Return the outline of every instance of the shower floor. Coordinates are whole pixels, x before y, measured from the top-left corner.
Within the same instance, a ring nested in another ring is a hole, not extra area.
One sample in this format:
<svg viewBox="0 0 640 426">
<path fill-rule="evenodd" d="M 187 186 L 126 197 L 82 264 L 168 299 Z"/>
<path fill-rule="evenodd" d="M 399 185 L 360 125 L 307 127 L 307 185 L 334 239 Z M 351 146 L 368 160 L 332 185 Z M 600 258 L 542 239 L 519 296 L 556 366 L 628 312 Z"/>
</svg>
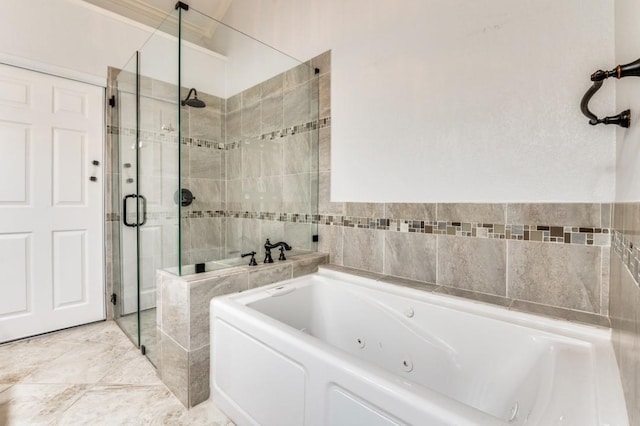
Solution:
<svg viewBox="0 0 640 426">
<path fill-rule="evenodd" d="M 157 365 L 157 348 L 156 325 L 156 308 L 152 308 L 140 312 L 140 344 L 145 346 L 145 354 L 154 365 Z M 136 313 L 133 313 L 128 315 L 120 317 L 117 321 L 122 329 L 129 337 L 132 341 L 137 342 L 137 335 L 138 321 Z"/>
</svg>

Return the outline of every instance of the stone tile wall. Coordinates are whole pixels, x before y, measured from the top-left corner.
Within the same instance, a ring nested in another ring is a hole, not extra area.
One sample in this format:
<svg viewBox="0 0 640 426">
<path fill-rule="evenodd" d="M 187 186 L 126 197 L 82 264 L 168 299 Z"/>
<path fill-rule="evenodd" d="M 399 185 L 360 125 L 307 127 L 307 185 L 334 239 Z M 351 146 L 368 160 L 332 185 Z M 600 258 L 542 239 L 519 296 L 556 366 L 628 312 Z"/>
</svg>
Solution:
<svg viewBox="0 0 640 426">
<path fill-rule="evenodd" d="M 597 204 L 440 204 L 344 203 L 342 212 L 382 215 L 370 218 L 321 215 L 319 251 L 329 253 L 332 264 L 505 298 L 606 317 L 609 311 L 609 296 L 610 206 Z M 512 216 L 514 221 L 544 220 L 546 224 L 511 222 Z M 566 316 L 575 316 L 575 312 L 566 312 Z M 558 229 L 558 236 L 554 237 L 554 229 Z M 325 223 L 322 218 L 332 218 Z"/>
<path fill-rule="evenodd" d="M 614 207 L 614 238 L 611 254 L 610 285 L 610 314 L 613 344 L 617 359 L 626 400 L 630 424 L 640 424 L 640 418 L 640 277 L 638 242 L 640 244 L 640 203 L 616 203 Z"/>
<path fill-rule="evenodd" d="M 226 174 L 228 219 L 226 229 L 226 257 L 235 257 L 241 253 L 254 250 L 259 252 L 267 237 L 274 241 L 285 240 L 298 249 L 315 250 L 317 245 L 311 238 L 317 231 L 317 222 L 304 220 L 300 221 L 284 215 L 313 215 L 317 213 L 318 129 L 321 125 L 318 120 L 318 80 L 312 67 L 307 62 L 229 98 L 226 103 Z"/>
<path fill-rule="evenodd" d="M 181 146 L 180 156 L 181 162 L 181 186 L 192 191 L 195 198 L 190 206 L 181 207 L 181 238 L 182 264 L 194 264 L 224 259 L 226 219 L 219 215 L 206 215 L 200 213 L 222 211 L 226 210 L 225 159 L 224 143 L 225 139 L 225 99 L 199 92 L 198 97 L 206 103 L 206 108 L 181 107 L 182 136 L 186 139 Z M 177 155 L 176 145 L 172 145 L 173 152 L 168 155 Z M 186 97 L 189 89 L 183 88 L 182 98 Z M 177 182 L 173 185 L 167 182 L 173 191 L 178 186 Z"/>
<path fill-rule="evenodd" d="M 238 292 L 316 272 L 319 265 L 328 263 L 328 255 L 319 253 L 292 256 L 286 261 L 267 265 L 261 264 L 252 267 L 244 266 L 180 277 L 161 271 L 157 272 L 158 291 L 157 296 L 157 334 L 160 347 L 157 366 L 159 375 L 163 381 L 185 406 L 192 407 L 206 400 L 209 396 L 210 337 L 209 332 L 209 302 L 214 297 Z"/>
</svg>

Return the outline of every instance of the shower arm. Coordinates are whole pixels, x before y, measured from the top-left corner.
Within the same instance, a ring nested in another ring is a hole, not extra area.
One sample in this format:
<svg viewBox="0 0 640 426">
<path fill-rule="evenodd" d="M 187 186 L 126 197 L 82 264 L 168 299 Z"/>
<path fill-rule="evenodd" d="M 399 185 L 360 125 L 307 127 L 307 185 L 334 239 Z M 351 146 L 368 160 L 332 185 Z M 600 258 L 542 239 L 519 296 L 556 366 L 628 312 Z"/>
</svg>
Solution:
<svg viewBox="0 0 640 426">
<path fill-rule="evenodd" d="M 197 96 L 197 92 L 195 88 L 191 88 L 188 93 L 187 97 L 185 99 L 181 101 L 182 106 L 185 106 L 186 102 L 191 99 L 191 95 L 195 93 L 196 98 Z"/>
<path fill-rule="evenodd" d="M 593 125 L 602 124 L 615 124 L 625 128 L 630 127 L 631 117 L 631 111 L 628 109 L 615 116 L 608 116 L 601 119 L 597 117 L 594 113 L 589 110 L 588 103 L 595 94 L 602 86 L 604 80 L 610 77 L 615 77 L 618 79 L 629 76 L 633 76 L 640 77 L 640 59 L 625 65 L 619 65 L 615 68 L 609 71 L 598 70 L 591 75 L 591 79 L 594 83 L 583 96 L 580 107 L 582 112 L 589 120 L 589 124 Z"/>
</svg>

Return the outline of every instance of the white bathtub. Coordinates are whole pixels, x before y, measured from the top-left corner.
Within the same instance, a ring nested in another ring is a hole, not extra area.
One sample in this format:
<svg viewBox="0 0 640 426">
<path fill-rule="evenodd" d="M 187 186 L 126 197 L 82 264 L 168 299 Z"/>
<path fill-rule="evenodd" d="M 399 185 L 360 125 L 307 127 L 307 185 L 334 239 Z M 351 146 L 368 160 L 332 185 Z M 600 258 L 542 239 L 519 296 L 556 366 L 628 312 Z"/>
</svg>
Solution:
<svg viewBox="0 0 640 426">
<path fill-rule="evenodd" d="M 506 309 L 388 284 L 329 270 L 238 294 L 213 299 L 211 303 L 211 395 L 216 404 L 238 425 L 430 425 L 628 425 L 618 370 L 607 330 L 513 312 Z"/>
</svg>

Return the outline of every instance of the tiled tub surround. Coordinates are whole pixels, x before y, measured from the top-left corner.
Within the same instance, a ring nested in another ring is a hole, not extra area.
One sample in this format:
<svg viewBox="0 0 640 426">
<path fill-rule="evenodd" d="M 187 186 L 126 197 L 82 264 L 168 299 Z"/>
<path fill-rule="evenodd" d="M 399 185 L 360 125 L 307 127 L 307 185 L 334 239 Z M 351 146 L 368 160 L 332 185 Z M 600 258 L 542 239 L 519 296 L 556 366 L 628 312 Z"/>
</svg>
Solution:
<svg viewBox="0 0 640 426">
<path fill-rule="evenodd" d="M 330 253 L 332 264 L 438 285 L 465 297 L 484 297 L 521 310 L 608 326 L 609 298 L 609 267 L 611 208 L 609 204 L 565 203 L 472 204 L 343 203 L 341 216 L 321 215 L 319 251 Z"/>
<path fill-rule="evenodd" d="M 316 272 L 319 265 L 328 263 L 328 255 L 320 253 L 311 253 L 289 257 L 285 262 L 276 261 L 272 264 L 261 264 L 252 267 L 243 266 L 179 277 L 163 271 L 157 271 L 157 331 L 160 348 L 158 362 L 158 373 L 163 381 L 185 406 L 192 407 L 206 400 L 209 396 L 209 363 L 210 359 L 209 334 L 209 302 L 213 297 L 241 291 Z"/>
<path fill-rule="evenodd" d="M 512 203 L 508 204 L 446 203 L 373 203 L 337 202 L 331 200 L 331 128 L 330 124 L 319 130 L 319 251 L 330 253 L 332 264 L 435 284 L 465 297 L 490 299 L 539 314 L 580 320 L 604 325 L 608 324 L 609 300 L 609 256 L 611 232 L 611 205 L 595 203 Z M 319 79 L 320 117 L 331 117 L 331 56 L 329 51 L 317 58 L 323 62 Z"/>
<path fill-rule="evenodd" d="M 616 353 L 626 400 L 630 424 L 640 424 L 640 418 L 640 341 L 640 253 L 638 249 L 640 242 L 640 203 L 615 203 L 614 208 L 614 226 L 611 256 L 611 273 L 610 284 L 611 290 L 610 313 L 613 345 Z"/>
</svg>

